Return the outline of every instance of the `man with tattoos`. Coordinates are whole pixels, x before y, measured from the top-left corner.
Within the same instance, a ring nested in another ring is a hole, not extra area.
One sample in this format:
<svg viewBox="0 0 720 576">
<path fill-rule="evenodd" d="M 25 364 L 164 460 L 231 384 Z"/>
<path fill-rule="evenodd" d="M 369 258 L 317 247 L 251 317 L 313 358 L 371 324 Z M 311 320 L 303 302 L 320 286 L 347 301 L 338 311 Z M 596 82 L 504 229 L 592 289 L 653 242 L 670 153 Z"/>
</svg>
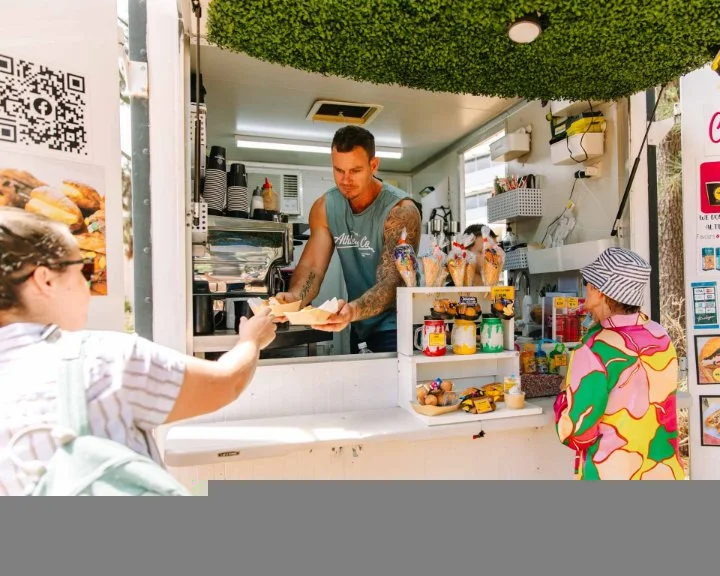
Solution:
<svg viewBox="0 0 720 576">
<path fill-rule="evenodd" d="M 391 352 L 397 350 L 396 301 L 396 288 L 403 284 L 394 262 L 393 253 L 403 229 L 407 230 L 407 240 L 418 250 L 421 218 L 415 203 L 404 191 L 380 181 L 375 176 L 379 166 L 373 134 L 356 126 L 346 126 L 336 132 L 332 145 L 333 172 L 336 185 L 314 203 L 309 216 L 310 237 L 294 272 L 288 292 L 277 294 L 279 302 L 301 301 L 303 306 L 309 304 L 318 294 L 334 250 L 338 252 L 349 297 L 349 302 L 340 301 L 340 310 L 323 325 L 313 328 L 329 331 L 340 331 L 351 324 L 351 350 L 356 354 L 358 342 L 366 342 L 372 352 Z"/>
</svg>

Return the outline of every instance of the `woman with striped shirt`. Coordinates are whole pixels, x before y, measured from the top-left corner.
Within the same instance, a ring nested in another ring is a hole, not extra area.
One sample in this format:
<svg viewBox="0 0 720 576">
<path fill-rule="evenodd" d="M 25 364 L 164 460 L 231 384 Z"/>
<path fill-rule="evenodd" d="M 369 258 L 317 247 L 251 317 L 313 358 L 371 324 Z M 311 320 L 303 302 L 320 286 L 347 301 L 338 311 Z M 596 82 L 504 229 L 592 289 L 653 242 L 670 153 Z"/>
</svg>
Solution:
<svg viewBox="0 0 720 576">
<path fill-rule="evenodd" d="M 60 352 L 54 342 L 62 331 L 81 331 L 86 320 L 90 297 L 84 262 L 76 242 L 65 226 L 22 210 L 0 207 L 0 495 L 20 495 L 31 491 L 37 481 L 18 467 L 9 454 L 8 445 L 13 436 L 29 426 L 55 423 L 57 410 L 56 386 L 60 363 Z M 83 332 L 81 337 L 86 358 L 88 414 L 92 433 L 121 443 L 160 462 L 149 433 L 159 425 L 216 411 L 236 399 L 252 380 L 260 351 L 275 339 L 275 326 L 268 314 L 242 320 L 237 345 L 215 363 L 190 357 L 131 334 L 93 331 Z M 37 431 L 26 435 L 14 449 L 19 459 L 49 461 L 59 444 L 49 433 Z"/>
</svg>

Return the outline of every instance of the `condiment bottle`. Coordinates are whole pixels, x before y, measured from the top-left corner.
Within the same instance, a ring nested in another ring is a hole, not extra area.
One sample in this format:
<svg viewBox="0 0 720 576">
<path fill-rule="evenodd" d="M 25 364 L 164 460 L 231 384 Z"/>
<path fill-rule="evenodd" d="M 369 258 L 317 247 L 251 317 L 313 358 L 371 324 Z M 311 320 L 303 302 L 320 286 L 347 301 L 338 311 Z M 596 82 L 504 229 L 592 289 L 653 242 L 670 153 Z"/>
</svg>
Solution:
<svg viewBox="0 0 720 576">
<path fill-rule="evenodd" d="M 253 213 L 257 210 L 264 210 L 264 203 L 262 194 L 262 190 L 259 186 L 255 188 L 253 193 L 251 209 Z"/>
<path fill-rule="evenodd" d="M 272 185 L 266 177 L 263 185 L 262 198 L 263 198 L 264 208 L 266 211 L 277 212 L 279 211 L 278 200 L 278 196 L 273 190 Z"/>
</svg>

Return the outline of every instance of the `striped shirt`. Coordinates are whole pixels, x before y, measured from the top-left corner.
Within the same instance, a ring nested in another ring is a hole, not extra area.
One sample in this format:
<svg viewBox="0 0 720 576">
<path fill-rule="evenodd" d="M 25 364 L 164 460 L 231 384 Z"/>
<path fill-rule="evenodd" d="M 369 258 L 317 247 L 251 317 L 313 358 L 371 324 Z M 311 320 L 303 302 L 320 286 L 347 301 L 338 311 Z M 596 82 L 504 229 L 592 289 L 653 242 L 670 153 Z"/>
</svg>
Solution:
<svg viewBox="0 0 720 576">
<path fill-rule="evenodd" d="M 87 332 L 83 335 L 85 343 L 88 416 L 92 434 L 119 442 L 140 453 L 161 462 L 149 432 L 166 421 L 182 386 L 185 372 L 185 359 L 184 355 L 135 335 L 111 332 Z M 44 325 L 16 323 L 0 328 L 0 495 L 21 495 L 32 489 L 36 481 L 18 468 L 10 459 L 8 444 L 13 435 L 31 425 L 57 423 L 57 378 L 61 363 L 59 347 L 43 339 Z M 16 454 L 23 460 L 49 461 L 58 445 L 48 432 L 38 431 L 26 435 L 16 447 Z"/>
</svg>

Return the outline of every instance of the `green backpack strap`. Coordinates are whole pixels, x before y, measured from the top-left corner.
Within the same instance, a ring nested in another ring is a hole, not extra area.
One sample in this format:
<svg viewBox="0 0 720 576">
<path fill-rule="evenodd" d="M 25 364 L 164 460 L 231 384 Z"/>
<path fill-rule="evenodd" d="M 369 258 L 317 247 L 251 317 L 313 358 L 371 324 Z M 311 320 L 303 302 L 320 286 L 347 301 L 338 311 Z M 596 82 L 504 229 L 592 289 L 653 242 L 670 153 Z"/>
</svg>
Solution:
<svg viewBox="0 0 720 576">
<path fill-rule="evenodd" d="M 58 424 L 74 431 L 76 435 L 81 436 L 90 435 L 90 429 L 86 393 L 86 386 L 84 342 L 78 334 L 63 332 L 58 343 L 61 351 L 61 359 L 58 384 Z"/>
</svg>

